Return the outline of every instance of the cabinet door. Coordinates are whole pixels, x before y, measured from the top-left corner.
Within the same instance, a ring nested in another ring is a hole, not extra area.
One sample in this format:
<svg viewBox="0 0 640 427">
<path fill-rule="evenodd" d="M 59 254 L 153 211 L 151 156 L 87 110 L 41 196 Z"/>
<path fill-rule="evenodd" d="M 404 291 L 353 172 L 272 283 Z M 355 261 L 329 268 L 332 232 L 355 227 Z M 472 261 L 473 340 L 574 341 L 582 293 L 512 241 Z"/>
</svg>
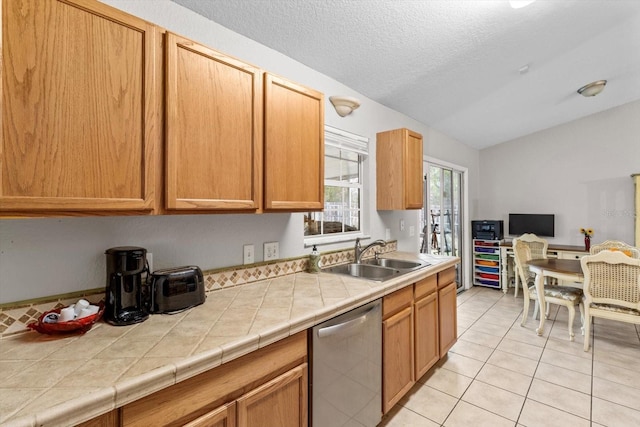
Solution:
<svg viewBox="0 0 640 427">
<path fill-rule="evenodd" d="M 423 204 L 423 184 L 422 165 L 423 153 L 422 136 L 415 132 L 402 128 L 378 133 L 376 138 L 377 144 L 376 149 L 377 157 L 376 164 L 377 210 L 392 210 L 421 209 Z"/>
<path fill-rule="evenodd" d="M 107 413 L 77 425 L 76 427 L 116 427 L 120 426 L 119 410 L 115 409 Z"/>
<path fill-rule="evenodd" d="M 324 201 L 324 97 L 321 93 L 267 73 L 265 73 L 265 86 L 264 187 L 264 209 L 271 211 L 297 211 L 322 210 Z"/>
<path fill-rule="evenodd" d="M 236 427 L 236 403 L 232 402 L 222 406 L 184 425 L 183 427 Z"/>
<path fill-rule="evenodd" d="M 439 289 L 438 294 L 439 326 L 439 337 L 440 343 L 439 347 L 440 357 L 442 358 L 457 340 L 457 319 L 456 286 L 456 282 L 452 282 L 447 285 Z"/>
<path fill-rule="evenodd" d="M 416 380 L 423 376 L 439 359 L 438 320 L 438 304 L 437 293 L 434 292 L 414 303 L 415 354 L 415 376 Z"/>
<path fill-rule="evenodd" d="M 300 427 L 307 426 L 308 417 L 307 408 L 307 364 L 305 363 L 280 376 L 237 399 L 238 427 L 257 427 L 264 426 L 266 421 L 269 425 L 283 427 Z"/>
<path fill-rule="evenodd" d="M 413 367 L 413 339 L 412 316 L 412 307 L 409 307 L 383 321 L 383 413 L 387 413 L 411 388 L 415 381 Z"/>
<path fill-rule="evenodd" d="M 167 74 L 166 103 L 167 112 L 166 133 L 166 205 L 167 209 L 188 210 L 255 210 L 259 207 L 261 190 L 262 136 L 262 88 L 261 73 L 259 69 L 174 34 L 168 33 L 166 47 Z"/>
<path fill-rule="evenodd" d="M 82 0 L 3 0 L 2 5 L 2 132 L 0 136 L 0 210 L 7 212 L 53 212 L 149 210 L 153 208 L 154 188 L 154 152 L 157 148 L 160 118 L 157 113 L 156 62 L 155 42 L 157 29 L 146 22 L 98 2 Z"/>
<path fill-rule="evenodd" d="M 405 203 L 405 209 L 421 209 L 423 205 L 423 141 L 421 135 L 411 131 L 407 130 L 405 138 L 405 152 L 404 159 L 405 181 L 404 193 Z"/>
</svg>

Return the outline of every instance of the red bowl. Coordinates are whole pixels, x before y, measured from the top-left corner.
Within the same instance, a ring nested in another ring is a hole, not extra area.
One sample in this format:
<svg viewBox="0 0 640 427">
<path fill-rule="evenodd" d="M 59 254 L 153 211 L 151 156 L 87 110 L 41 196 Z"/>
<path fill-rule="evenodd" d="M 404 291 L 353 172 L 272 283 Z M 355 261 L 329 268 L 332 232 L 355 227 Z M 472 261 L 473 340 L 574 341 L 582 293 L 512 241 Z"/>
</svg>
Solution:
<svg viewBox="0 0 640 427">
<path fill-rule="evenodd" d="M 61 334 L 79 332 L 83 334 L 90 330 L 95 322 L 101 318 L 104 312 L 104 303 L 102 300 L 98 305 L 100 310 L 95 314 L 82 318 L 65 322 L 51 323 L 46 323 L 43 321 L 46 316 L 51 313 L 55 313 L 59 314 L 63 307 L 44 312 L 38 319 L 37 321 L 27 325 L 27 327 L 43 334 Z"/>
</svg>

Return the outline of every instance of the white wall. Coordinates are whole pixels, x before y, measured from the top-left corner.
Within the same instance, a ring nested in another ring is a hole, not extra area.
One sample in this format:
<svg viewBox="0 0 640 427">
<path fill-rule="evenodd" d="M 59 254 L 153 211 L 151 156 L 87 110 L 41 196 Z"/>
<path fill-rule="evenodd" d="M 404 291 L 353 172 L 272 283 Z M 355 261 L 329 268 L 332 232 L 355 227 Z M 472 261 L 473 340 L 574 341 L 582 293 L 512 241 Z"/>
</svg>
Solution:
<svg viewBox="0 0 640 427">
<path fill-rule="evenodd" d="M 579 228 L 593 228 L 595 232 L 591 243 L 612 239 L 621 240 L 633 245 L 634 239 L 634 203 L 632 174 L 640 172 L 640 100 L 505 143 L 481 150 L 480 155 L 481 166 L 479 195 L 480 201 L 477 219 L 503 219 L 508 231 L 508 213 L 555 213 L 555 237 L 549 240 L 560 244 L 583 245 L 583 237 L 579 232 Z M 595 97 L 584 102 L 597 101 Z"/>
<path fill-rule="evenodd" d="M 142 246 L 154 254 L 154 269 L 181 265 L 194 264 L 206 269 L 242 264 L 242 244 L 255 243 L 257 261 L 262 260 L 262 242 L 279 241 L 281 258 L 298 256 L 311 251 L 303 245 L 302 214 L 226 215 L 215 214 L 129 217 L 63 218 L 0 220 L 0 303 L 11 302 L 104 286 L 105 265 L 104 251 L 112 246 L 129 245 Z M 256 42 L 228 30 L 168 0 L 102 0 L 108 4 L 143 18 L 148 21 L 270 71 L 324 92 L 326 96 L 325 119 L 329 125 L 368 137 L 371 141 L 369 162 L 366 172 L 369 183 L 365 189 L 369 214 L 365 216 L 372 238 L 383 238 L 385 229 L 390 227 L 392 239 L 398 239 L 401 250 L 418 250 L 417 238 L 408 236 L 409 225 L 415 225 L 419 231 L 416 211 L 378 213 L 375 209 L 375 134 L 380 131 L 403 127 L 422 133 L 425 141 L 425 154 L 470 168 L 470 200 L 477 200 L 478 152 L 399 113 L 374 102 L 340 83 Z M 351 115 L 343 119 L 338 116 L 328 100 L 329 95 L 346 95 L 361 98 L 362 106 Z M 351 244 L 321 246 L 321 251 L 352 246 Z M 399 218 L 406 219 L 407 227 L 402 234 L 398 228 Z"/>
</svg>

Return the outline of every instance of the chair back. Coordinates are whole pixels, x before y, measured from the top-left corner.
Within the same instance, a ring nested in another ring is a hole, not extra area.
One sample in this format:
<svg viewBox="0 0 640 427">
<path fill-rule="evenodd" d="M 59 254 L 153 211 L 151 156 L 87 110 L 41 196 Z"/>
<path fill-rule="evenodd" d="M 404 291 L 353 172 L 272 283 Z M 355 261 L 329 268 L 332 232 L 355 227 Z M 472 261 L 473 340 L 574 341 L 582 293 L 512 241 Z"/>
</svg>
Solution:
<svg viewBox="0 0 640 427">
<path fill-rule="evenodd" d="M 640 260 L 629 257 L 619 251 L 609 251 L 605 250 L 595 254 L 582 257 L 581 262 L 584 278 L 584 292 L 587 304 L 595 303 L 600 304 L 610 304 L 640 310 Z"/>
<path fill-rule="evenodd" d="M 537 236 L 537 235 L 530 233 L 526 233 L 513 240 L 514 247 L 516 240 L 520 241 L 524 243 L 529 247 L 531 254 L 531 259 L 546 259 L 547 257 L 548 241 Z"/>
<path fill-rule="evenodd" d="M 608 240 L 603 242 L 596 245 L 591 246 L 590 251 L 590 255 L 596 254 L 604 250 L 619 251 L 632 258 L 640 259 L 640 249 L 637 248 L 620 241 L 612 240 Z"/>
<path fill-rule="evenodd" d="M 513 245 L 514 257 L 516 272 L 519 276 L 525 298 L 529 299 L 529 283 L 534 276 L 526 265 L 528 261 L 532 259 L 530 247 L 524 242 L 514 238 Z"/>
</svg>

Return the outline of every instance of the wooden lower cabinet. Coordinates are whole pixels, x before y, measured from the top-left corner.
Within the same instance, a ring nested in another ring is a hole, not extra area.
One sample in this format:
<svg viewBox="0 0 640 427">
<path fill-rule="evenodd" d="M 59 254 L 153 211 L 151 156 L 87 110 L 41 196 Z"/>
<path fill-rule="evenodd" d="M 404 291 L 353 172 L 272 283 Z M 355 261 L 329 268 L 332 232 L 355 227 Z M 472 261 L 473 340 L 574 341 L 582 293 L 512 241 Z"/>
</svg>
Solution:
<svg viewBox="0 0 640 427">
<path fill-rule="evenodd" d="M 415 338 L 415 375 L 417 380 L 423 376 L 439 359 L 439 342 L 438 319 L 439 315 L 438 308 L 438 295 L 435 291 L 417 301 L 414 304 Z"/>
<path fill-rule="evenodd" d="M 411 305 L 410 306 L 382 321 L 383 323 L 383 413 L 387 413 L 411 388 L 415 382 L 413 370 L 413 338 L 412 315 L 413 311 Z"/>
<path fill-rule="evenodd" d="M 258 388 L 244 395 L 237 400 L 237 427 L 259 427 L 265 425 L 265 420 L 271 425 L 283 427 L 293 427 L 306 426 L 308 414 L 307 409 L 307 381 L 308 369 L 306 363 L 293 369 Z"/>
<path fill-rule="evenodd" d="M 414 284 L 383 297 L 383 394 L 382 399 L 383 413 L 387 413 L 411 388 L 419 378 L 425 374 L 442 358 L 457 339 L 455 267 L 422 279 Z"/>
<path fill-rule="evenodd" d="M 236 426 L 236 402 L 232 402 L 215 409 L 184 425 L 184 427 L 232 427 Z"/>
<path fill-rule="evenodd" d="M 120 413 L 118 408 L 107 413 L 87 421 L 77 425 L 77 427 L 117 427 L 121 425 L 120 418 Z"/>
<path fill-rule="evenodd" d="M 307 418 L 307 345 L 306 330 L 295 335 L 248 354 L 225 364 L 126 405 L 120 409 L 122 426 L 178 426 L 203 427 L 262 426 L 267 419 L 271 425 L 306 427 L 308 422 Z"/>
<path fill-rule="evenodd" d="M 457 342 L 457 285 L 455 281 L 455 268 L 453 267 L 438 274 L 438 297 L 439 327 L 439 348 L 440 358 L 444 357 L 448 351 Z"/>
<path fill-rule="evenodd" d="M 261 427 L 267 419 L 269 424 L 285 427 L 307 426 L 307 363 L 295 368 L 231 402 L 215 409 L 184 425 L 186 427 Z"/>
</svg>

